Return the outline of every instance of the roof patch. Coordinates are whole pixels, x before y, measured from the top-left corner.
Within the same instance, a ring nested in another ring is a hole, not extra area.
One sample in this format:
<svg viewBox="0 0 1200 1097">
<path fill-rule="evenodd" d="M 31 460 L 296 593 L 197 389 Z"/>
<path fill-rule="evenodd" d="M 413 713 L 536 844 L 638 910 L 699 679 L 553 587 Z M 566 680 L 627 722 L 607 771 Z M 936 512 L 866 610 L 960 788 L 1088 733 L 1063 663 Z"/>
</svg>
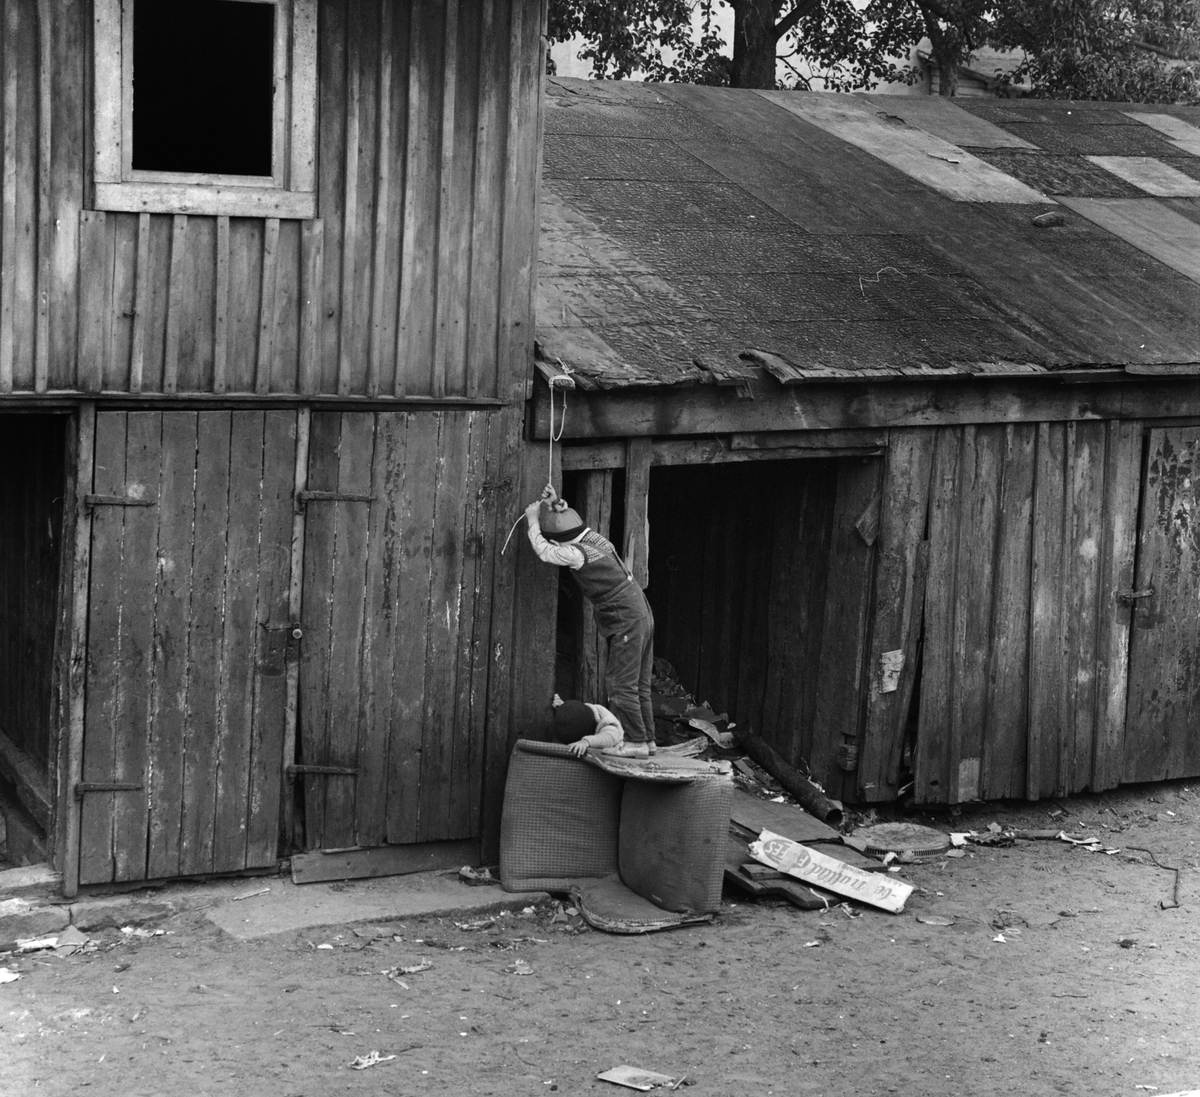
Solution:
<svg viewBox="0 0 1200 1097">
<path fill-rule="evenodd" d="M 1048 204 L 1051 199 L 939 137 L 903 123 L 888 120 L 883 113 L 828 96 L 803 92 L 759 91 L 760 95 L 805 121 L 867 152 L 914 179 L 957 201 L 1024 204 Z"/>
<path fill-rule="evenodd" d="M 1154 199 L 1098 199 L 1065 197 L 1059 200 L 1080 215 L 1124 240 L 1195 282 L 1200 283 L 1200 225 Z"/>
<path fill-rule="evenodd" d="M 1153 128 L 1167 137 L 1177 149 L 1192 155 L 1200 156 L 1200 130 L 1178 117 L 1167 114 L 1132 112 L 1124 112 L 1127 116 Z"/>
<path fill-rule="evenodd" d="M 1155 158 L 1131 156 L 1087 156 L 1087 160 L 1152 196 L 1182 198 L 1200 197 L 1200 181 Z"/>
</svg>

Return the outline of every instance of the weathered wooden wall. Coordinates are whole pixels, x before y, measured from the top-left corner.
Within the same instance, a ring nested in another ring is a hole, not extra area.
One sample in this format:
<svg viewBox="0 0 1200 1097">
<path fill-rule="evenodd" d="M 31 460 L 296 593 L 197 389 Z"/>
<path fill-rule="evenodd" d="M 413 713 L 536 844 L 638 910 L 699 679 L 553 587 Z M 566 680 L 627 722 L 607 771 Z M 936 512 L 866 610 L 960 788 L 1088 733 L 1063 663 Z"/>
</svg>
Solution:
<svg viewBox="0 0 1200 1097">
<path fill-rule="evenodd" d="M 355 498 L 309 497 L 306 509 L 300 689 L 300 763 L 357 769 L 357 776 L 315 775 L 305 776 L 305 846 L 310 848 L 383 845 L 475 837 L 480 833 L 497 499 L 507 489 L 496 479 L 505 440 L 502 414 L 467 410 L 412 413 L 317 413 L 313 416 L 308 459 L 308 491 Z"/>
<path fill-rule="evenodd" d="M 65 417 L 10 415 L 0 419 L 0 516 L 0 734 L 44 770 L 51 756 L 51 725 L 52 651 L 55 632 L 63 514 L 65 435 Z"/>
<path fill-rule="evenodd" d="M 106 213 L 89 210 L 91 5 L 81 0 L 4 0 L 0 5 L 3 166 L 0 175 L 0 393 L 50 391 L 511 397 L 522 392 L 532 346 L 530 307 L 535 239 L 542 0 L 321 0 L 319 8 L 319 219 L 311 221 Z"/>
<path fill-rule="evenodd" d="M 1132 587 L 1142 443 L 1141 424 L 1134 422 L 1012 424 L 892 432 L 884 484 L 880 558 L 870 663 L 871 693 L 858 785 L 866 800 L 895 797 L 901 770 L 901 754 L 917 672 L 916 635 L 923 631 L 913 792 L 919 801 L 944 802 L 1011 797 L 1032 798 L 1113 787 L 1122 780 L 1129 650 L 1129 608 L 1117 594 Z M 906 653 L 896 688 L 882 692 L 884 654 Z"/>
</svg>

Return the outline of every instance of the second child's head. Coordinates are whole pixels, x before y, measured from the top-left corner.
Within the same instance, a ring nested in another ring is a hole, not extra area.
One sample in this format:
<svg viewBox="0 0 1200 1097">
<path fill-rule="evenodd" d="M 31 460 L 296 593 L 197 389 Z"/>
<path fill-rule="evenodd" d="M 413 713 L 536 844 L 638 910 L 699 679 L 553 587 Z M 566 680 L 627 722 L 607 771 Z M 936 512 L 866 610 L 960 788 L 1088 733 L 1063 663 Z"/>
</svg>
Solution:
<svg viewBox="0 0 1200 1097">
<path fill-rule="evenodd" d="M 582 702 L 574 700 L 567 700 L 555 708 L 553 719 L 555 740 L 563 744 L 575 743 L 582 738 L 595 732 L 596 728 L 596 719 L 590 708 Z"/>
</svg>

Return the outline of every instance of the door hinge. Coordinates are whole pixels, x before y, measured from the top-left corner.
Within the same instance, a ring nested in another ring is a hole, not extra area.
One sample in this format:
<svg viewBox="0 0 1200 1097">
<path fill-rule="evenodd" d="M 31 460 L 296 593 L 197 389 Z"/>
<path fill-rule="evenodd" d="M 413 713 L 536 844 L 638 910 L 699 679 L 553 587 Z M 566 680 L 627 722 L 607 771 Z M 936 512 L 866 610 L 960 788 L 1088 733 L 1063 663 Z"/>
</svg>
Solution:
<svg viewBox="0 0 1200 1097">
<path fill-rule="evenodd" d="M 285 767 L 289 778 L 300 775 L 357 776 L 359 772 L 357 768 L 317 765 L 294 764 Z"/>
<path fill-rule="evenodd" d="M 74 793 L 76 798 L 81 800 L 86 793 L 102 792 L 142 791 L 144 787 L 142 783 L 119 782 L 106 783 L 102 782 L 77 782 L 74 787 Z"/>
<path fill-rule="evenodd" d="M 90 509 L 100 506 L 135 507 L 149 507 L 156 505 L 156 499 L 145 499 L 127 496 L 96 494 L 86 494 L 83 500 L 85 508 Z"/>
<path fill-rule="evenodd" d="M 1156 593 L 1154 587 L 1149 587 L 1141 590 L 1120 589 L 1115 592 L 1115 597 L 1122 605 L 1131 606 L 1138 600 L 1145 598 L 1153 597 Z"/>
</svg>

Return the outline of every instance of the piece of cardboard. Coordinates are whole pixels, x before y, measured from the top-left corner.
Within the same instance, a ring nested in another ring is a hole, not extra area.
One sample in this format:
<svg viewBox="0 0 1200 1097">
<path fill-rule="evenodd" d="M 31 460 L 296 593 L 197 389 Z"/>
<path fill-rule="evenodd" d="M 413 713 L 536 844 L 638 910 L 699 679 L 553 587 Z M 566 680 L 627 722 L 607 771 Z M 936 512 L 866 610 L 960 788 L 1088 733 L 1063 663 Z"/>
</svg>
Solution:
<svg viewBox="0 0 1200 1097">
<path fill-rule="evenodd" d="M 805 882 L 854 900 L 894 913 L 900 913 L 913 889 L 910 885 L 880 873 L 868 873 L 767 830 L 762 830 L 758 840 L 750 845 L 750 854 L 758 861 Z"/>
</svg>

